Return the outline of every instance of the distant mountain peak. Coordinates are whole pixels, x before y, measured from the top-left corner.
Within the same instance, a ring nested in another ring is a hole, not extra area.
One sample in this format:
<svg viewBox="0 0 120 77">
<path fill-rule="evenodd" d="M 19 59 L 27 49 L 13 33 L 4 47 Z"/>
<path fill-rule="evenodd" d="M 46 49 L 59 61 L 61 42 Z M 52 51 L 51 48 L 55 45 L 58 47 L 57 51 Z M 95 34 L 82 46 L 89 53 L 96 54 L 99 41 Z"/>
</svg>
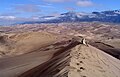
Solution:
<svg viewBox="0 0 120 77">
<path fill-rule="evenodd" d="M 116 23 L 120 23 L 120 10 L 109 10 L 111 11 L 107 11 L 97 12 L 87 13 L 79 12 L 71 11 L 64 13 L 61 14 L 56 16 L 48 16 L 38 17 L 41 19 L 37 22 L 32 22 L 35 23 L 54 23 L 69 22 L 90 22 L 94 21 L 105 22 Z"/>
<path fill-rule="evenodd" d="M 68 12 L 60 14 L 62 15 L 75 15 L 77 13 L 74 11 L 70 11 Z"/>
</svg>

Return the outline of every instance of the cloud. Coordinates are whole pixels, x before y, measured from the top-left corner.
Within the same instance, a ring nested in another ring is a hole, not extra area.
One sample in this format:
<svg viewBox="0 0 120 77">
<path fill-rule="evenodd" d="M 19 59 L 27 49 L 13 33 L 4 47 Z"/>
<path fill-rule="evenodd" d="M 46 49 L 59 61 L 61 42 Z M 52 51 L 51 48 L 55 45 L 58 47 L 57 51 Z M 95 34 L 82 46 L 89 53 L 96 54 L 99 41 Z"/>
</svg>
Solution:
<svg viewBox="0 0 120 77">
<path fill-rule="evenodd" d="M 59 16 L 60 14 L 60 13 L 56 11 L 49 14 L 51 16 Z"/>
<path fill-rule="evenodd" d="M 72 7 L 66 7 L 65 10 L 72 11 L 74 11 L 76 9 Z"/>
<path fill-rule="evenodd" d="M 38 21 L 39 19 L 39 17 L 23 17 L 9 16 L 0 16 L 0 25 L 11 25 L 17 23 L 31 21 Z"/>
<path fill-rule="evenodd" d="M 57 2 L 55 3 L 65 2 L 74 1 L 72 0 L 45 0 L 43 1 L 50 2 Z"/>
<path fill-rule="evenodd" d="M 1 14 L 0 15 L 1 16 L 12 16 L 17 15 L 22 13 L 19 12 L 6 12 L 8 13 L 5 12 Z"/>
<path fill-rule="evenodd" d="M 94 6 L 94 3 L 92 1 L 88 0 L 81 0 L 77 2 L 77 5 L 81 7 L 89 7 Z"/>
<path fill-rule="evenodd" d="M 56 8 L 50 4 L 42 4 L 40 5 L 36 5 L 40 7 L 51 8 Z"/>
<path fill-rule="evenodd" d="M 67 2 L 65 3 L 69 2 L 73 2 L 73 4 L 77 4 L 77 6 L 84 7 L 90 7 L 96 5 L 90 0 L 43 0 L 43 1 L 56 3 L 60 3 Z"/>
<path fill-rule="evenodd" d="M 0 16 L 0 19 L 3 20 L 13 20 L 17 17 L 13 16 Z"/>
<path fill-rule="evenodd" d="M 22 17 L 10 16 L 4 16 L 0 15 L 0 20 L 5 21 L 36 21 L 39 17 L 40 16 L 36 16 L 26 17 Z M 38 18 L 37 19 L 37 17 L 38 17 Z"/>
<path fill-rule="evenodd" d="M 41 11 L 39 7 L 37 5 L 29 4 L 19 4 L 21 5 L 17 5 L 13 8 L 17 11 L 22 12 L 32 12 L 30 13 L 36 12 L 40 12 Z"/>
</svg>

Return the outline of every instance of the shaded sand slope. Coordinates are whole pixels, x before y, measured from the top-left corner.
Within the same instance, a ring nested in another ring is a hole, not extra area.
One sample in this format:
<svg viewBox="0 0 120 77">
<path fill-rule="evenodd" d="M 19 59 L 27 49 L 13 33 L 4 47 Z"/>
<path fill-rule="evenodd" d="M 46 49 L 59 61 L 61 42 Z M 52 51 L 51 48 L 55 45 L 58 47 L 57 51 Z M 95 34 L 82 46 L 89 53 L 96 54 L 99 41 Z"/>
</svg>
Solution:
<svg viewBox="0 0 120 77">
<path fill-rule="evenodd" d="M 48 51 L 44 52 L 40 51 L 42 52 L 34 52 L 20 56 L 8 58 L 2 59 L 0 59 L 0 77 L 16 77 L 16 76 L 21 74 L 22 73 L 23 73 L 28 70 L 45 62 L 51 58 L 54 52 L 55 51 L 51 52 L 46 52 Z"/>
<path fill-rule="evenodd" d="M 120 59 L 120 48 L 115 48 L 114 46 L 101 42 L 91 42 L 90 45 L 91 45 L 109 54 L 117 58 L 118 59 Z"/>
<path fill-rule="evenodd" d="M 90 47 L 80 44 L 78 43 L 80 42 L 75 42 L 71 43 L 67 46 L 66 46 L 60 50 L 57 51 L 51 59 L 44 63 L 24 73 L 19 76 L 20 77 L 120 77 L 120 61 L 117 59 L 111 56 L 96 48 L 92 46 L 88 46 Z"/>
<path fill-rule="evenodd" d="M 66 42 L 69 44 L 67 46 L 63 47 L 56 52 L 54 54 L 52 58 L 48 61 L 44 63 L 43 64 L 36 67 L 26 72 L 19 76 L 20 77 L 54 77 L 59 76 L 57 77 L 67 76 L 67 74 L 69 70 L 70 55 L 70 51 L 72 51 L 70 49 L 74 48 L 77 44 L 78 46 L 78 42 L 73 42 L 75 43 Z M 65 43 L 64 41 L 63 43 Z M 57 43 L 56 45 L 58 45 Z"/>
<path fill-rule="evenodd" d="M 0 77 L 15 77 L 23 73 L 28 70 L 32 69 L 32 68 L 37 66 L 47 61 L 52 58 L 54 53 L 55 53 L 57 49 L 53 49 L 55 48 L 51 45 L 53 44 L 58 40 L 57 36 L 53 34 L 42 32 L 30 32 L 26 33 L 22 33 L 14 34 L 6 37 L 8 38 L 6 40 L 3 36 L 1 39 L 2 43 L 0 43 L 2 47 L 1 48 L 5 47 L 4 50 L 6 51 L 11 50 L 8 52 L 1 51 L 5 53 L 0 59 Z M 6 49 L 10 46 L 13 46 L 13 49 Z M 15 47 L 14 45 L 15 43 Z M 2 41 L 3 40 L 5 41 Z"/>
<path fill-rule="evenodd" d="M 48 45 L 41 48 L 41 47 L 37 49 L 34 49 L 36 50 L 30 52 L 26 54 L 24 54 L 17 56 L 7 58 L 6 56 L 4 59 L 4 57 L 0 59 L 0 77 L 16 77 L 21 74 L 37 66 L 42 64 L 42 66 L 45 62 L 50 61 L 52 60 L 50 59 L 54 57 L 54 56 L 59 56 L 57 58 L 55 57 L 54 62 L 53 60 L 52 62 L 53 64 L 58 62 L 62 60 L 63 58 L 60 57 L 64 55 L 59 55 L 59 53 L 63 53 L 62 52 L 67 50 L 66 48 L 64 51 L 64 47 L 66 47 L 69 43 L 69 41 L 62 41 L 62 39 L 60 39 L 59 42 L 54 43 L 56 42 L 54 42 L 49 45 L 48 43 Z M 57 59 L 59 58 L 59 60 L 55 60 Z M 68 61 L 67 57 L 65 60 L 67 59 L 67 61 Z M 69 46 L 72 47 L 74 46 Z M 64 66 L 64 63 L 63 64 Z"/>
</svg>

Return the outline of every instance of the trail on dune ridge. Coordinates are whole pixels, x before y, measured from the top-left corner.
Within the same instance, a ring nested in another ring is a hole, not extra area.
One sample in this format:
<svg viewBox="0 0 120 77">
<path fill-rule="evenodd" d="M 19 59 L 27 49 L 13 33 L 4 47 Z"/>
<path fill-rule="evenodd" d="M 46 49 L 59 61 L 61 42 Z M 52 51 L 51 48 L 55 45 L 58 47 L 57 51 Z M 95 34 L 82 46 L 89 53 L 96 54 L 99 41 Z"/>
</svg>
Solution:
<svg viewBox="0 0 120 77">
<path fill-rule="evenodd" d="M 78 42 L 73 42 L 75 43 L 70 43 L 69 45 L 65 47 L 60 50 L 58 50 L 50 60 L 30 70 L 24 73 L 17 77 L 120 77 L 120 61 L 117 59 L 109 55 L 98 49 L 94 47 L 89 45 L 90 46 L 86 46 L 82 44 L 81 44 Z"/>
</svg>

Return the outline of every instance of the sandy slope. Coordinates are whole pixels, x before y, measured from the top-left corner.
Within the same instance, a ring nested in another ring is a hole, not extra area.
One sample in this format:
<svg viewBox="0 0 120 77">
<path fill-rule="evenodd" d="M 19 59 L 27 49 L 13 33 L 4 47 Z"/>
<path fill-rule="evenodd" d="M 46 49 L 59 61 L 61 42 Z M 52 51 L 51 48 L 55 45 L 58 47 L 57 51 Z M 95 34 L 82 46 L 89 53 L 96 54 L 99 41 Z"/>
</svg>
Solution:
<svg viewBox="0 0 120 77">
<path fill-rule="evenodd" d="M 104 40 L 103 42 L 112 46 L 116 48 L 120 49 L 120 39 L 112 39 L 110 40 Z"/>
<path fill-rule="evenodd" d="M 0 53 L 3 53 L 1 54 L 0 63 L 0 77 L 15 77 L 20 74 L 28 70 L 45 62 L 51 58 L 55 52 L 55 49 L 53 52 L 52 50 L 50 51 L 44 50 L 46 51 L 42 51 L 41 48 L 43 48 L 52 44 L 58 40 L 57 36 L 56 35 L 45 32 L 27 32 L 25 33 L 9 34 L 1 36 L 0 41 Z M 17 55 L 19 56 L 16 56 Z"/>
<path fill-rule="evenodd" d="M 56 35 L 45 32 L 24 32 L 26 33 L 21 33 L 7 34 L 6 39 L 4 36 L 6 35 L 2 36 L 1 35 L 2 39 L 0 39 L 0 53 L 4 53 L 0 55 L 3 56 L 9 56 L 20 55 L 26 53 L 32 52 L 45 46 L 49 45 L 57 40 L 57 36 Z M 5 42 L 2 41 L 4 40 Z"/>
<path fill-rule="evenodd" d="M 70 72 L 68 74 L 69 77 L 120 77 L 120 61 L 117 59 L 111 56 L 96 48 L 91 46 L 87 47 L 82 45 L 81 46 L 80 45 L 76 46 L 76 47 L 72 49 L 71 56 L 72 56 L 70 64 L 71 68 L 70 67 Z"/>
<path fill-rule="evenodd" d="M 16 77 L 16 76 L 21 74 L 22 73 L 23 73 L 28 70 L 36 66 L 41 64 L 42 63 L 46 62 L 48 60 L 52 57 L 52 53 L 50 52 L 44 52 L 40 51 L 42 52 L 35 52 L 28 54 L 27 54 L 20 56 L 8 58 L 2 59 L 0 59 L 0 77 Z"/>
<path fill-rule="evenodd" d="M 28 32 L 26 33 L 19 33 L 10 35 L 7 37 L 1 37 L 0 42 L 1 50 L 8 51 L 9 49 L 9 52 L 5 52 L 4 55 L 6 55 L 1 57 L 3 58 L 0 58 L 0 77 L 120 77 L 120 60 L 117 59 L 109 55 L 103 51 L 96 48 L 92 46 L 86 46 L 82 44 L 78 41 L 82 40 L 79 38 L 77 38 L 70 40 L 64 38 L 59 36 L 59 37 L 53 34 L 48 33 L 44 32 Z M 6 57 L 8 55 L 11 57 Z"/>
<path fill-rule="evenodd" d="M 21 74 L 37 66 L 42 64 L 43 63 L 49 61 L 47 60 L 52 60 L 50 59 L 54 56 L 54 52 L 55 53 L 65 45 L 65 47 L 67 43 L 63 42 L 65 41 L 61 42 L 54 43 L 57 41 L 56 38 L 53 37 L 57 37 L 55 36 L 51 37 L 54 38 L 54 39 L 49 38 L 45 38 L 45 36 L 43 37 L 37 37 L 39 38 L 43 38 L 45 39 L 40 39 L 44 41 L 39 41 L 40 45 L 39 43 L 39 45 L 37 44 L 38 47 L 39 47 L 41 48 L 37 48 L 35 50 L 35 47 L 33 48 L 34 50 L 26 54 L 23 54 L 18 56 L 8 57 L 9 58 L 5 57 L 2 57 L 0 60 L 0 77 L 16 77 Z M 45 46 L 43 48 L 43 46 L 40 42 L 45 42 Z M 34 41 L 30 41 L 32 40 L 29 41 L 34 43 Z M 57 40 L 60 41 L 60 40 L 62 41 L 62 39 Z M 37 45 L 33 45 L 31 46 L 35 46 Z M 41 46 L 41 44 L 42 45 L 42 49 Z M 48 41 L 50 42 L 47 42 Z"/>
<path fill-rule="evenodd" d="M 120 61 L 117 59 L 109 55 L 98 49 L 94 47 L 90 46 L 89 47 L 81 44 L 77 45 L 79 44 L 75 42 L 73 43 L 71 43 L 63 48 L 61 49 L 63 50 L 58 50 L 51 59 L 41 65 L 38 66 L 20 75 L 19 77 L 120 77 Z"/>
</svg>

